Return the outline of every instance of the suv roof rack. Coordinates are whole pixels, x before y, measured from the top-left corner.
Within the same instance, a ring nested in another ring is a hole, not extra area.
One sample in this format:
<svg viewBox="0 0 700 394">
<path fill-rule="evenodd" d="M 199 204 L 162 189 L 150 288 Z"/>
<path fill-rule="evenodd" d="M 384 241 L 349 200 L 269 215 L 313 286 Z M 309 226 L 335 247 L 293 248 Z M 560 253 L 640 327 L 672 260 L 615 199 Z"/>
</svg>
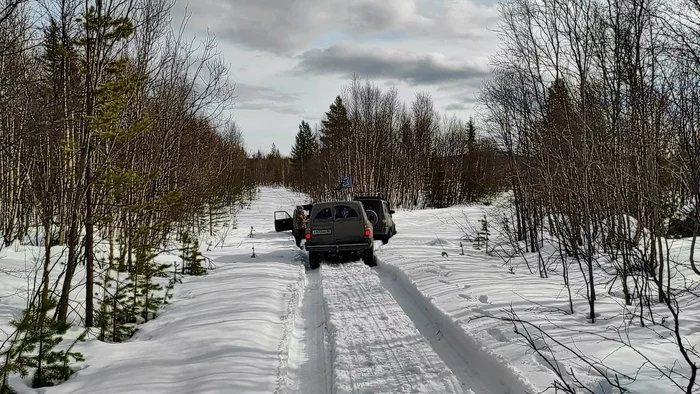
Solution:
<svg viewBox="0 0 700 394">
<path fill-rule="evenodd" d="M 357 192 L 352 194 L 352 199 L 357 199 L 370 198 L 374 199 L 378 198 L 380 199 L 384 199 L 384 194 L 380 192 L 376 193 L 362 192 Z"/>
</svg>

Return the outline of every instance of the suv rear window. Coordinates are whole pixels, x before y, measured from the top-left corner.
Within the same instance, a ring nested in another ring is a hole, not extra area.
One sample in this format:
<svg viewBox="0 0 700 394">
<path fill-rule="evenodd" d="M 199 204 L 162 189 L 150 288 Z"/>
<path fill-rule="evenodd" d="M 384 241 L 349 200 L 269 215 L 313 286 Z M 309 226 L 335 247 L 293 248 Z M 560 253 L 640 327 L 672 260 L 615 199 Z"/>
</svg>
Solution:
<svg viewBox="0 0 700 394">
<path fill-rule="evenodd" d="M 332 212 L 330 208 L 325 208 L 318 212 L 314 218 L 314 220 L 332 220 L 333 216 Z"/>
<path fill-rule="evenodd" d="M 347 205 L 336 205 L 335 208 L 335 219 L 340 219 L 355 218 L 359 218 L 359 215 L 355 209 Z"/>
</svg>

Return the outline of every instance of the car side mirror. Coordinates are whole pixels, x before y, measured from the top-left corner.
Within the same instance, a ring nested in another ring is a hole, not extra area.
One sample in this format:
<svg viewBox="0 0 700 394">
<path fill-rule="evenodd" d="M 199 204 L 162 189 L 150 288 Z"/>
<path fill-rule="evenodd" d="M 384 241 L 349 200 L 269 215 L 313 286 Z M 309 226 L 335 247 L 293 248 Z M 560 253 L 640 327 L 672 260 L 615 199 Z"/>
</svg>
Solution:
<svg viewBox="0 0 700 394">
<path fill-rule="evenodd" d="M 389 210 L 389 214 L 393 215 L 394 213 L 395 215 L 395 211 L 393 210 Z"/>
</svg>

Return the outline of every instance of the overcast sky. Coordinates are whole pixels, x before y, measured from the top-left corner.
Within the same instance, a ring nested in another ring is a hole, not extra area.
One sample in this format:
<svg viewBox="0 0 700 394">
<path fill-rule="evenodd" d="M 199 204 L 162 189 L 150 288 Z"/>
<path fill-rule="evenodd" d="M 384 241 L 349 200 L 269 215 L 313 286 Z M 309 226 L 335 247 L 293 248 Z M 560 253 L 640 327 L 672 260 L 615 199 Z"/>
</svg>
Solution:
<svg viewBox="0 0 700 394">
<path fill-rule="evenodd" d="M 488 57 L 497 50 L 498 40 L 494 31 L 498 21 L 497 0 L 179 0 L 173 12 L 174 23 L 181 21 L 186 5 L 191 14 L 187 34 L 204 38 L 208 30 L 216 36 L 220 52 L 231 67 L 231 80 L 236 83 L 238 96 L 232 113 L 241 127 L 248 150 L 268 150 L 274 141 L 284 155 L 289 152 L 301 119 L 316 124 L 354 72 L 382 87 L 396 85 L 403 100 L 411 101 L 417 92 L 427 92 L 432 95 L 438 111 L 445 114 L 455 114 L 466 120 L 471 113 L 479 86 L 488 72 Z"/>
</svg>

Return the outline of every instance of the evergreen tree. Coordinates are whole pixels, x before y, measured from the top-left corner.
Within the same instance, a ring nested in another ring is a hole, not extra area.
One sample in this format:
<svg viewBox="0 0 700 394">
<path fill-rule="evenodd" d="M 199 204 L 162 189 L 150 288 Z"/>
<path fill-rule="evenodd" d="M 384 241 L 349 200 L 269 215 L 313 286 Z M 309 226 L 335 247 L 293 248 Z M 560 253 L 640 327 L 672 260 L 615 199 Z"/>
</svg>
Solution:
<svg viewBox="0 0 700 394">
<path fill-rule="evenodd" d="M 269 159 L 277 159 L 281 158 L 281 154 L 275 143 L 273 143 L 271 147 L 270 152 L 267 157 Z"/>
<path fill-rule="evenodd" d="M 124 280 L 120 278 L 120 271 L 116 272 L 115 276 L 110 275 L 108 270 L 103 284 L 101 284 L 104 292 L 99 309 L 96 315 L 96 323 L 99 328 L 99 340 L 103 341 L 120 342 L 131 337 L 134 331 L 133 317 L 131 315 L 131 311 L 135 308 L 132 304 L 133 299 L 129 295 L 132 289 L 132 285 L 125 276 Z M 118 265 L 123 268 L 125 265 L 125 256 L 120 254 Z"/>
<path fill-rule="evenodd" d="M 468 142 L 470 150 L 473 149 L 474 144 L 476 140 L 476 130 L 474 122 L 472 117 L 470 116 L 469 120 L 467 124 L 467 128 Z"/>
<path fill-rule="evenodd" d="M 140 316 L 145 323 L 155 317 L 159 307 L 164 303 L 164 298 L 155 294 L 163 290 L 162 286 L 152 280 L 157 277 L 167 277 L 166 269 L 171 265 L 158 263 L 154 260 L 158 254 L 153 252 L 148 245 L 142 245 L 137 249 L 136 258 L 138 266 L 142 267 L 140 274 L 138 290 L 140 297 L 138 306 L 140 307 Z"/>
<path fill-rule="evenodd" d="M 180 241 L 181 243 L 180 257 L 182 260 L 182 274 L 187 274 L 195 276 L 200 276 L 206 274 L 206 269 L 203 263 L 205 260 L 199 249 L 200 245 L 198 240 L 190 235 L 190 234 L 186 232 L 181 235 Z"/>
<path fill-rule="evenodd" d="M 72 346 L 66 350 L 55 350 L 56 346 L 60 344 L 70 325 L 49 318 L 48 313 L 56 307 L 57 303 L 55 298 L 43 295 L 32 305 L 24 311 L 21 319 L 12 321 L 11 325 L 16 328 L 15 339 L 8 348 L 0 352 L 0 357 L 4 358 L 5 362 L 0 368 L 3 383 L 0 389 L 0 393 L 14 392 L 7 384 L 7 376 L 11 373 L 18 373 L 23 377 L 29 376 L 29 368 L 34 369 L 32 380 L 32 388 L 37 388 L 55 385 L 67 380 L 74 372 L 69 365 L 71 359 L 75 361 L 84 361 L 82 354 L 72 351 Z M 83 334 L 76 340 L 84 340 Z"/>
<path fill-rule="evenodd" d="M 337 96 L 333 104 L 331 104 L 329 111 L 325 113 L 325 118 L 322 122 L 320 141 L 323 147 L 333 151 L 340 149 L 345 145 L 349 136 L 350 126 L 350 121 L 348 118 L 347 111 L 341 97 Z"/>
<path fill-rule="evenodd" d="M 341 97 L 337 96 L 335 100 L 330 106 L 329 111 L 325 113 L 319 132 L 320 148 L 321 152 L 319 156 L 323 158 L 326 175 L 326 184 L 335 186 L 341 177 L 347 173 L 351 166 L 350 162 L 351 130 L 351 123 L 348 117 L 347 110 Z"/>
<path fill-rule="evenodd" d="M 296 178 L 299 185 L 303 185 L 304 174 L 309 170 L 311 158 L 317 153 L 318 147 L 318 143 L 312 132 L 309 124 L 303 120 L 299 126 L 299 130 L 296 136 L 295 144 L 292 148 L 291 153 L 291 163 L 295 172 Z"/>
<path fill-rule="evenodd" d="M 230 218 L 230 215 L 228 209 L 233 204 L 229 204 L 221 198 L 217 198 L 217 196 L 212 195 L 210 201 L 207 205 L 207 215 L 203 215 L 203 218 L 206 218 L 205 223 L 208 227 L 209 236 L 215 236 L 215 228 L 224 227 L 228 227 Z M 241 201 L 238 201 L 236 205 L 240 205 Z"/>
</svg>

